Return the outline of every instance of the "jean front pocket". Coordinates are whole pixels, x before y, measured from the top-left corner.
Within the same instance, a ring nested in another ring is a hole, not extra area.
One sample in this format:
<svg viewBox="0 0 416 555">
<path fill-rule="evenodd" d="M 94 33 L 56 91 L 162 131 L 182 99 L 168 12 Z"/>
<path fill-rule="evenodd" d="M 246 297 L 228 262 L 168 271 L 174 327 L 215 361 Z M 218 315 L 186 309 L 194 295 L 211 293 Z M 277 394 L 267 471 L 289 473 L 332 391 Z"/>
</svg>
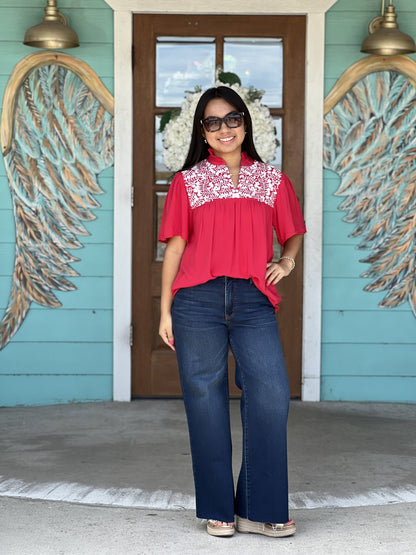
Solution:
<svg viewBox="0 0 416 555">
<path fill-rule="evenodd" d="M 223 317 L 224 311 L 224 286 L 217 280 L 211 280 L 211 281 L 191 287 L 181 289 L 176 293 L 172 310 L 172 314 L 174 321 L 177 325 L 190 326 L 197 328 L 209 328 L 215 320 L 217 323 L 219 318 Z"/>
</svg>

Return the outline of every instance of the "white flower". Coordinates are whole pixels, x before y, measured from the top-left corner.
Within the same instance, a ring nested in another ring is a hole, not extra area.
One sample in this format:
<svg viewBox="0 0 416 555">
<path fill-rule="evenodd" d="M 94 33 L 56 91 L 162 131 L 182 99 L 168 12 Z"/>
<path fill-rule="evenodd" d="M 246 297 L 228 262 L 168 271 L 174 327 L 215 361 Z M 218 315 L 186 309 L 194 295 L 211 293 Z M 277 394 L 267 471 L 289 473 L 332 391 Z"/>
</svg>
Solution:
<svg viewBox="0 0 416 555">
<path fill-rule="evenodd" d="M 172 171 L 177 171 L 182 168 L 190 145 L 194 115 L 197 104 L 204 91 L 197 90 L 186 96 L 178 116 L 169 120 L 162 133 L 162 143 L 164 148 L 163 159 L 165 166 Z M 231 88 L 237 92 L 247 105 L 252 119 L 254 144 L 258 153 L 264 162 L 273 161 L 278 144 L 276 137 L 274 122 L 267 107 L 261 103 L 259 99 L 252 100 L 252 90 L 234 83 Z M 215 86 L 231 86 L 226 83 L 219 81 L 219 70 L 217 70 Z"/>
</svg>

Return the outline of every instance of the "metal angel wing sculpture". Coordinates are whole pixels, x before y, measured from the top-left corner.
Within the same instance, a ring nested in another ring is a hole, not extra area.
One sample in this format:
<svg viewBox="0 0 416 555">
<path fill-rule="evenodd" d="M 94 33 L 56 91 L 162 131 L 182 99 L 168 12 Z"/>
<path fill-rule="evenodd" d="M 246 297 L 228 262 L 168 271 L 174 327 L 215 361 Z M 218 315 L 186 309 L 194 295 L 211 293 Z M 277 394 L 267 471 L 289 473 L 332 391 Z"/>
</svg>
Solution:
<svg viewBox="0 0 416 555">
<path fill-rule="evenodd" d="M 355 225 L 351 236 L 360 238 L 359 249 L 370 251 L 369 255 L 359 261 L 370 265 L 361 276 L 372 280 L 365 286 L 366 291 L 387 292 L 378 306 L 389 308 L 395 307 L 407 301 L 416 317 L 416 63 L 408 57 L 380 58 L 372 56 L 357 62 L 345 72 L 326 99 L 324 125 L 324 167 L 337 173 L 341 179 L 339 187 L 335 194 L 344 198 L 338 208 L 347 213 L 344 220 Z"/>
<path fill-rule="evenodd" d="M 78 259 L 69 252 L 83 246 L 77 237 L 89 235 L 83 223 L 95 219 L 93 210 L 100 206 L 94 196 L 103 192 L 98 183 L 98 175 L 106 168 L 113 165 L 113 98 L 93 70 L 82 61 L 65 54 L 47 51 L 27 56 L 17 65 L 9 79 L 4 98 L 1 125 L 1 139 L 5 166 L 10 188 L 15 222 L 15 259 L 10 298 L 0 324 L 0 349 L 4 348 L 22 324 L 32 303 L 54 308 L 62 305 L 53 291 L 67 291 L 77 289 L 68 278 L 79 275 L 70 265 Z"/>
</svg>

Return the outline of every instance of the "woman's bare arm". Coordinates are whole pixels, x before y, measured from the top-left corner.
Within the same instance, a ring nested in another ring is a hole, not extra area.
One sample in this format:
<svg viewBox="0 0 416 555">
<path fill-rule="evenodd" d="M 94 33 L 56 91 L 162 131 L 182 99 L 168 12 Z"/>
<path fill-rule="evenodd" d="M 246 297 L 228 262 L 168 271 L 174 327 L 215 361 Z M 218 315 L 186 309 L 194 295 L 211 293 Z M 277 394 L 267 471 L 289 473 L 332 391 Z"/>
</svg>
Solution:
<svg viewBox="0 0 416 555">
<path fill-rule="evenodd" d="M 175 350 L 174 343 L 174 338 L 172 328 L 171 308 L 173 300 L 171 290 L 173 282 L 177 275 L 184 250 L 186 246 L 186 242 L 181 236 L 176 236 L 169 239 L 166 247 L 162 269 L 161 305 L 161 313 L 159 330 L 159 334 L 165 343 L 173 350 Z"/>
</svg>

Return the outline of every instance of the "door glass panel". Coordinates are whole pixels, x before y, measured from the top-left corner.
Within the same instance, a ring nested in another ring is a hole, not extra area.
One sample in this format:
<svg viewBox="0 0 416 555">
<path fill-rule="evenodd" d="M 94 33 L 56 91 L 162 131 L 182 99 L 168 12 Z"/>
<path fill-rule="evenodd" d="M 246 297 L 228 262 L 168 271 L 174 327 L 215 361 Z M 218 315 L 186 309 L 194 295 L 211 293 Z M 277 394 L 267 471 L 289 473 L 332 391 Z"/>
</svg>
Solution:
<svg viewBox="0 0 416 555">
<path fill-rule="evenodd" d="M 156 45 L 156 105 L 160 107 L 173 107 L 182 105 L 186 91 L 192 91 L 196 85 L 204 89 L 214 85 L 215 79 L 215 39 L 204 37 L 158 37 Z"/>
<path fill-rule="evenodd" d="M 173 175 L 173 172 L 166 167 L 163 160 L 163 153 L 162 134 L 159 130 L 160 126 L 161 116 L 157 115 L 155 118 L 155 182 L 158 184 L 167 184 L 170 182 Z"/>
<path fill-rule="evenodd" d="M 163 261 L 166 244 L 158 242 L 158 238 L 163 212 L 165 201 L 167 196 L 167 192 L 156 192 L 155 207 L 156 205 L 156 217 L 155 240 L 154 242 L 155 246 L 155 261 L 159 262 Z"/>
<path fill-rule="evenodd" d="M 271 108 L 278 108 L 282 107 L 283 62 L 283 44 L 282 39 L 276 38 L 224 38 L 224 71 L 236 73 L 240 77 L 243 86 L 249 87 L 251 85 L 258 89 L 262 89 L 266 91 L 261 101 Z"/>
<path fill-rule="evenodd" d="M 275 158 L 269 163 L 279 169 L 283 168 L 282 167 L 282 149 L 283 145 L 282 144 L 282 117 L 273 117 L 274 122 L 276 131 L 276 137 L 279 143 L 279 145 L 276 150 Z"/>
<path fill-rule="evenodd" d="M 277 147 L 275 157 L 270 163 L 270 164 L 279 169 L 283 168 L 282 167 L 282 117 L 273 117 L 275 125 L 276 133 L 276 137 L 279 142 L 279 146 Z M 276 234 L 274 232 L 273 251 L 273 261 L 278 261 L 281 253 L 281 247 L 277 240 Z"/>
<path fill-rule="evenodd" d="M 278 262 L 280 257 L 282 248 L 277 239 L 276 233 L 274 231 L 273 237 L 274 235 L 273 244 L 273 262 Z"/>
</svg>

